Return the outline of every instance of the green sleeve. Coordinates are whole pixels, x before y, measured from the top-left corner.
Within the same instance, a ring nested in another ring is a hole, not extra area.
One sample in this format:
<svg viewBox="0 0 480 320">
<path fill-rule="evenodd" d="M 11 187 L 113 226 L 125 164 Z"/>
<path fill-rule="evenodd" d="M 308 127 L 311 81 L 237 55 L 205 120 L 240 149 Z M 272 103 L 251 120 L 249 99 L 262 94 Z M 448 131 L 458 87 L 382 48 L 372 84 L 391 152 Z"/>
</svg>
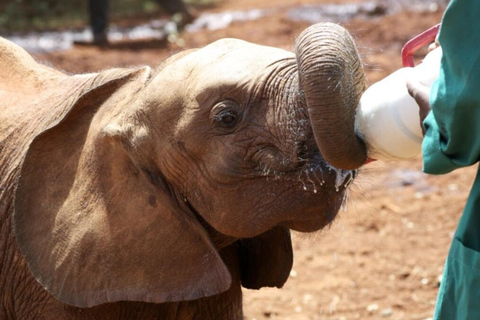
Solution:
<svg viewBox="0 0 480 320">
<path fill-rule="evenodd" d="M 422 147 L 423 155 L 424 171 L 428 173 L 437 174 L 447 173 L 457 168 L 474 164 L 479 160 L 480 152 L 480 1 L 453 0 L 445 12 L 439 38 L 443 53 L 439 78 L 432 86 L 430 97 L 432 110 L 425 120 L 424 125 L 426 132 Z"/>
</svg>

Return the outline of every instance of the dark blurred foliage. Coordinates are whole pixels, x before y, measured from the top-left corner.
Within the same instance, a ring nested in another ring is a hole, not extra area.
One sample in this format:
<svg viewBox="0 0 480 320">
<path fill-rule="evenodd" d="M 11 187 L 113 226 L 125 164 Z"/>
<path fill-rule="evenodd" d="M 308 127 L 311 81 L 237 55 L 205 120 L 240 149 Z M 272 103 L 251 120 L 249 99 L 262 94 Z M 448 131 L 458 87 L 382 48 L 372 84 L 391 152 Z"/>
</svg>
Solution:
<svg viewBox="0 0 480 320">
<path fill-rule="evenodd" d="M 88 17 L 87 12 L 88 0 L 70 0 L 66 1 L 50 0 L 0 0 L 0 32 L 10 32 L 32 30 L 49 30 L 68 27 L 81 27 L 88 24 Z M 152 14 L 162 10 L 154 0 L 110 0 L 110 12 L 111 20 L 120 19 L 127 19 L 135 16 Z"/>
</svg>

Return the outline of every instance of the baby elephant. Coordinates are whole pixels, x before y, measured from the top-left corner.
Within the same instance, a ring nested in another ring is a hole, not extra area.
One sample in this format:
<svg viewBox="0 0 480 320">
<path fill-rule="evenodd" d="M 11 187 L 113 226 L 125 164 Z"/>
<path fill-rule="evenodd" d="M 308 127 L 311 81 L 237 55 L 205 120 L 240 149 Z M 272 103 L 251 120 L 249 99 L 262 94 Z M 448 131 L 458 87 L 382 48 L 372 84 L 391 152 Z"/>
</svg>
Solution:
<svg viewBox="0 0 480 320">
<path fill-rule="evenodd" d="M 317 231 L 333 220 L 345 199 L 347 187 L 366 158 L 365 146 L 354 130 L 355 108 L 365 87 L 362 66 L 355 46 L 347 31 L 335 24 L 318 24 L 307 29 L 298 37 L 294 53 L 232 39 L 221 40 L 201 49 L 181 52 L 154 68 L 111 69 L 99 73 L 68 75 L 35 62 L 25 51 L 3 38 L 0 42 L 0 319 L 242 319 L 241 288 L 282 287 L 288 277 L 292 264 L 290 229 L 305 232 Z"/>
</svg>

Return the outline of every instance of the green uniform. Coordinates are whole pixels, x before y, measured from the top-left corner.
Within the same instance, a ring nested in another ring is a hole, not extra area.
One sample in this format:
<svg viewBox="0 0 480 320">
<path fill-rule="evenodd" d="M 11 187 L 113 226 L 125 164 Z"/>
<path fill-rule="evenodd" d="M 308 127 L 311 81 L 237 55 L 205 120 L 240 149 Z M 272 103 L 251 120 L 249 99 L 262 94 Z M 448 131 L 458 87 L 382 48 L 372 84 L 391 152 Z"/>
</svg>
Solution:
<svg viewBox="0 0 480 320">
<path fill-rule="evenodd" d="M 439 79 L 433 84 L 430 99 L 432 110 L 424 121 L 426 133 L 422 146 L 425 172 L 435 174 L 443 174 L 458 168 L 474 164 L 480 160 L 480 0 L 453 0 L 449 5 L 443 18 L 439 38 L 443 51 Z M 454 237 L 446 263 L 435 311 L 435 319 L 449 320 L 466 319 L 471 320 L 480 319 L 480 171 L 476 178 Z"/>
</svg>

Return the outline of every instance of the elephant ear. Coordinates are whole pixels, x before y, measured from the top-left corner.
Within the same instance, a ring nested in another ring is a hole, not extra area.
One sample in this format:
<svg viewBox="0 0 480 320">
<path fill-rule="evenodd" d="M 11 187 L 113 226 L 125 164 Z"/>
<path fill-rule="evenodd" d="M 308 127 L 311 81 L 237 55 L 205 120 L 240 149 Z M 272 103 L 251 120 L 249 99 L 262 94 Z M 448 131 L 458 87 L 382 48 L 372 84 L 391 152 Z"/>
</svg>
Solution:
<svg viewBox="0 0 480 320">
<path fill-rule="evenodd" d="M 252 238 L 243 239 L 239 241 L 239 247 L 241 266 L 241 279 L 243 287 L 251 289 L 259 289 L 263 287 L 276 287 L 281 288 L 288 279 L 293 263 L 293 251 L 291 242 L 290 231 L 283 227 L 277 226 L 272 229 Z"/>
<path fill-rule="evenodd" d="M 177 202 L 161 175 L 152 168 L 148 169 L 136 162 L 123 142 L 105 133 L 104 116 L 121 101 L 127 106 L 135 103 L 135 96 L 145 80 L 145 71 L 126 72 L 110 72 L 93 75 L 89 85 L 60 120 L 33 140 L 26 155 L 16 191 L 14 221 L 17 241 L 32 273 L 40 284 L 58 300 L 75 307 L 89 307 L 109 302 L 124 300 L 160 303 L 196 299 L 220 293 L 230 288 L 231 276 L 203 228 L 183 202 Z"/>
</svg>

